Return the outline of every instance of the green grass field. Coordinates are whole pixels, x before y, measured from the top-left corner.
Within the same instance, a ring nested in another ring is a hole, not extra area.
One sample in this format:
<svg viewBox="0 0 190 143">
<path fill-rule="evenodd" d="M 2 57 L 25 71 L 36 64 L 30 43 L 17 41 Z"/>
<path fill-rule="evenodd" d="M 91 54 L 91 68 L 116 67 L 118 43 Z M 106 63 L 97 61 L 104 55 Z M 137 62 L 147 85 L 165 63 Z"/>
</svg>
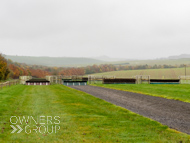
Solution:
<svg viewBox="0 0 190 143">
<path fill-rule="evenodd" d="M 167 85 L 169 84 L 163 85 L 145 84 L 94 84 L 94 86 L 99 86 L 107 88 L 115 89 L 120 90 L 133 92 L 138 93 L 140 93 L 153 96 L 162 97 L 164 98 L 178 100 L 188 102 L 190 103 L 190 86 L 189 84 Z"/>
<path fill-rule="evenodd" d="M 151 78 L 164 79 L 164 78 L 167 79 L 177 79 L 179 76 L 184 75 L 185 75 L 185 70 L 184 68 L 172 68 L 170 69 L 151 69 L 137 70 L 133 70 L 119 71 L 107 72 L 94 74 L 92 75 L 96 75 L 101 76 L 101 75 L 114 76 L 117 78 L 129 78 L 133 77 L 137 75 L 150 75 Z M 186 74 L 189 75 L 190 75 L 190 68 L 187 68 L 187 72 Z"/>
<path fill-rule="evenodd" d="M 43 143 L 50 142 L 104 142 L 155 142 L 159 143 L 168 142 L 190 142 L 190 136 L 186 134 L 170 129 L 166 126 L 164 126 L 157 122 L 141 116 L 102 100 L 80 91 L 78 91 L 62 85 L 40 86 L 33 86 L 18 85 L 0 90 L 0 129 L 0 142 L 45 142 Z M 15 119 L 24 117 L 31 116 L 37 121 L 37 117 L 44 116 L 37 123 L 33 121 L 29 121 L 21 124 Z M 60 126 L 60 129 L 51 133 L 44 132 L 47 125 L 50 128 L 56 124 L 58 126 Z M 10 133 L 13 131 L 10 125 L 18 125 L 25 130 L 20 133 Z M 38 130 L 34 131 L 37 127 L 41 129 L 41 134 Z M 53 117 L 53 120 L 51 118 L 47 121 L 47 116 Z M 59 116 L 58 121 L 54 119 L 55 116 Z M 39 123 L 45 123 L 44 126 Z"/>
</svg>

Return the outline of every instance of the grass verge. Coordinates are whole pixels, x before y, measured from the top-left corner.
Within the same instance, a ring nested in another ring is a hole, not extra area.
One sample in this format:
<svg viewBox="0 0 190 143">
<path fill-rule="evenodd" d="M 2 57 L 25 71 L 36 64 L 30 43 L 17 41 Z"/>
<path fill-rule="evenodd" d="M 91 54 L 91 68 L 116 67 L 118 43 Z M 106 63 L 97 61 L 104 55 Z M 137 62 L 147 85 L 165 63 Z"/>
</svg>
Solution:
<svg viewBox="0 0 190 143">
<path fill-rule="evenodd" d="M 164 85 L 142 84 L 107 84 L 93 84 L 93 86 L 99 86 L 101 87 L 114 89 L 119 90 L 127 91 L 132 92 L 149 95 L 154 96 L 161 97 L 169 99 L 179 100 L 185 102 L 189 102 L 190 104 L 190 85 L 186 84 L 172 85 Z"/>
</svg>

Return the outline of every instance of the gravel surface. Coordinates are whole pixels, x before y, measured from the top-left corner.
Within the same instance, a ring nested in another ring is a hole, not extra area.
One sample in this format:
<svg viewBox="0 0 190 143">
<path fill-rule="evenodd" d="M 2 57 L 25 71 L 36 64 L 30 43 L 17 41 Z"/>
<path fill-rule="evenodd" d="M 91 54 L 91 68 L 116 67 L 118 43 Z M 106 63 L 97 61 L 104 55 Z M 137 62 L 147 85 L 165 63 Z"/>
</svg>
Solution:
<svg viewBox="0 0 190 143">
<path fill-rule="evenodd" d="M 78 90 L 83 91 L 94 96 L 114 104 L 125 108 L 131 111 L 157 121 L 171 128 L 185 133 L 190 134 L 190 103 L 187 103 L 179 101 L 162 98 L 158 97 L 150 96 L 142 94 L 135 93 L 117 90 L 99 87 L 93 86 L 70 86 L 70 87 Z"/>
</svg>

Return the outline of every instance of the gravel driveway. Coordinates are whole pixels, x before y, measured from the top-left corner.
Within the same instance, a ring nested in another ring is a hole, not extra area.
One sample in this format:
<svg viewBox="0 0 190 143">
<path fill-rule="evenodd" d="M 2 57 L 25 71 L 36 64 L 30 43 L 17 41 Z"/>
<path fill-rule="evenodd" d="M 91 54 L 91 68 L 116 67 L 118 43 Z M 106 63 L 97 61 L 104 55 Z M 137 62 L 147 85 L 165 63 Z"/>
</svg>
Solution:
<svg viewBox="0 0 190 143">
<path fill-rule="evenodd" d="M 69 86 L 71 87 L 78 90 L 83 91 L 94 96 L 114 104 L 125 108 L 131 111 L 144 116 L 150 118 L 179 131 L 184 132 L 188 134 L 190 134 L 190 103 L 187 103 L 179 101 L 173 100 L 157 97 L 151 96 L 135 93 L 117 90 L 99 87 L 93 86 Z"/>
</svg>

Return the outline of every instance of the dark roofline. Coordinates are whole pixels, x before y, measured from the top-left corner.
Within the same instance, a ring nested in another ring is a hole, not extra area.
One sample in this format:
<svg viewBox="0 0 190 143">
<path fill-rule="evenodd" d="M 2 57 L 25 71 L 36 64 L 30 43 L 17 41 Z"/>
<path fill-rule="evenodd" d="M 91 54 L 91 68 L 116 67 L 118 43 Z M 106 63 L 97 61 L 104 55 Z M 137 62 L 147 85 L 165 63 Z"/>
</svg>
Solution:
<svg viewBox="0 0 190 143">
<path fill-rule="evenodd" d="M 45 79 L 38 78 L 34 78 L 34 79 L 27 80 L 26 82 L 51 82 Z"/>
</svg>

